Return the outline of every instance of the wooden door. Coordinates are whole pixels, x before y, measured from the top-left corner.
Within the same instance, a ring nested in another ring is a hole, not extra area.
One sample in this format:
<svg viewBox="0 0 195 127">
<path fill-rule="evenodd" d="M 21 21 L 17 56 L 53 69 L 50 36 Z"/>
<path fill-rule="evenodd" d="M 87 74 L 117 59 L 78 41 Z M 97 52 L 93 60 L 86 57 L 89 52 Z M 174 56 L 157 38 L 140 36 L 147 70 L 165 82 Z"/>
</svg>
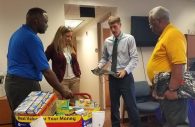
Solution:
<svg viewBox="0 0 195 127">
<path fill-rule="evenodd" d="M 187 59 L 188 67 L 189 69 L 189 65 L 193 62 L 194 64 L 195 60 L 195 48 L 194 50 L 195 46 L 195 35 L 184 35 L 186 36 L 187 44 Z"/>
<path fill-rule="evenodd" d="M 107 75 L 104 76 L 105 90 L 105 95 L 106 107 L 110 107 L 111 106 L 110 101 L 109 85 L 109 79 Z M 110 36 L 111 36 L 111 32 L 109 28 L 103 28 L 103 40 L 104 40 Z"/>
<path fill-rule="evenodd" d="M 4 96 L 2 97 L 0 97 L 0 126 L 3 125 L 1 126 L 6 125 L 10 125 L 10 127 L 11 127 L 12 120 L 11 119 L 11 110 L 9 106 L 9 104 L 6 97 Z"/>
</svg>

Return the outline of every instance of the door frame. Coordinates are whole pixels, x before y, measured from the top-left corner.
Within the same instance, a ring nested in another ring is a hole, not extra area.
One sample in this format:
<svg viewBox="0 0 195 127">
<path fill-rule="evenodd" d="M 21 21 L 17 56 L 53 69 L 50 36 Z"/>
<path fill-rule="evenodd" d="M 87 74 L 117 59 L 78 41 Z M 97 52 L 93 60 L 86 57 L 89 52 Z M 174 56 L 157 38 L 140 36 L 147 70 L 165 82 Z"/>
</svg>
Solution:
<svg viewBox="0 0 195 127">
<path fill-rule="evenodd" d="M 103 36 L 103 30 L 102 23 L 103 23 L 111 16 L 111 12 L 107 14 L 101 19 L 103 20 L 100 20 L 97 24 L 97 29 L 98 45 L 98 61 L 100 61 L 102 55 L 103 43 L 104 43 Z M 105 81 L 104 76 L 99 76 L 99 89 L 100 101 L 100 105 L 101 109 L 105 110 L 106 108 L 106 104 L 105 89 Z"/>
</svg>

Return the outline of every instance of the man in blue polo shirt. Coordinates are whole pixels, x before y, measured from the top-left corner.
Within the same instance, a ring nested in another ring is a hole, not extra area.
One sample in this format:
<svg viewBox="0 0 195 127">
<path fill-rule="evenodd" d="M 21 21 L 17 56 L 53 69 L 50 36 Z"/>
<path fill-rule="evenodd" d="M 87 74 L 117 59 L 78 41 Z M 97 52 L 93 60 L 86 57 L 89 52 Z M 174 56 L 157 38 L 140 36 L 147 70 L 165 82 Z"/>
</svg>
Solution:
<svg viewBox="0 0 195 127">
<path fill-rule="evenodd" d="M 5 82 L 5 89 L 6 93 L 10 106 L 11 110 L 14 111 L 17 107 L 27 96 L 31 91 L 39 91 L 41 90 L 39 82 L 42 80 L 42 74 L 43 74 L 48 83 L 55 89 L 65 98 L 72 98 L 72 93 L 66 91 L 61 87 L 59 82 L 56 76 L 50 68 L 46 57 L 44 51 L 43 45 L 41 39 L 37 35 L 37 33 L 44 34 L 48 26 L 47 24 L 48 18 L 46 11 L 40 8 L 31 8 L 28 12 L 26 16 L 26 24 L 21 26 L 11 37 L 9 43 L 7 58 L 8 62 L 7 74 Z M 13 124 L 15 121 L 13 113 Z"/>
</svg>

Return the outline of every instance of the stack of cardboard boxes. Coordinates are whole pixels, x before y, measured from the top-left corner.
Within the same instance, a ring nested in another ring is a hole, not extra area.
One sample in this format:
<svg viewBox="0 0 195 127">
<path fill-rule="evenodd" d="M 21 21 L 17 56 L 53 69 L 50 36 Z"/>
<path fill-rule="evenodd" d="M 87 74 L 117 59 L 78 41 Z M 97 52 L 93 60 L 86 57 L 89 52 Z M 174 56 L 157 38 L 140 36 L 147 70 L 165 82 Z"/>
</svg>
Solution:
<svg viewBox="0 0 195 127">
<path fill-rule="evenodd" d="M 99 106 L 93 101 L 88 99 L 84 99 L 76 100 L 75 102 L 75 106 L 70 106 L 69 104 L 69 100 L 57 100 L 57 98 L 55 94 L 47 92 L 35 91 L 31 93 L 30 93 L 26 99 L 20 104 L 14 112 L 16 117 L 17 122 L 16 123 L 16 127 L 29 127 L 29 123 L 38 118 L 40 117 L 38 116 L 43 116 L 43 118 L 46 123 L 47 127 L 66 127 L 64 126 L 71 127 L 91 127 L 92 125 L 92 111 L 94 111 L 99 110 Z"/>
</svg>

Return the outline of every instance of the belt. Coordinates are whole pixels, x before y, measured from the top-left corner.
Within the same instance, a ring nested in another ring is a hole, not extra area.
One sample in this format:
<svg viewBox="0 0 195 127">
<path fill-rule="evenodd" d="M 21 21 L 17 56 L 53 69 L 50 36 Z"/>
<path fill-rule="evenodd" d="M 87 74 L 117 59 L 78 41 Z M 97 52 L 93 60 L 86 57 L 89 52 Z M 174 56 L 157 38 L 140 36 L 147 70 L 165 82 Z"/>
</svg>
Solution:
<svg viewBox="0 0 195 127">
<path fill-rule="evenodd" d="M 37 80 L 24 77 L 19 76 L 12 74 L 7 74 L 6 77 L 14 79 L 18 79 L 25 80 L 33 81 L 37 81 Z"/>
</svg>

